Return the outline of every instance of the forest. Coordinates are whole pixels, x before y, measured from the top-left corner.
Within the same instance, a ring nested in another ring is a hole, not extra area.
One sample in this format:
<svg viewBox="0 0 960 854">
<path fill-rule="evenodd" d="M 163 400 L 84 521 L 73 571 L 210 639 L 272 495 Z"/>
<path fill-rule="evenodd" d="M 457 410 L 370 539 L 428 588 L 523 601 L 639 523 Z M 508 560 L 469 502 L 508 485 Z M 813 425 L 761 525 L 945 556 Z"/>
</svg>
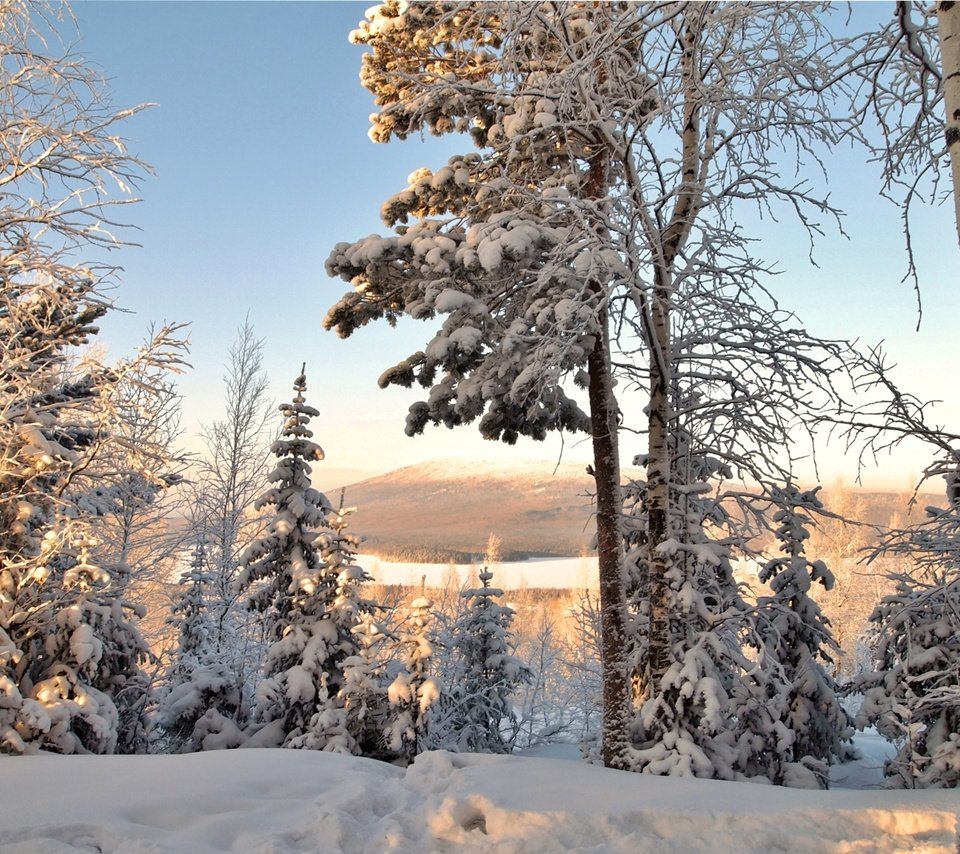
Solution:
<svg viewBox="0 0 960 854">
<path fill-rule="evenodd" d="M 952 788 L 960 781 L 960 435 L 937 422 L 934 407 L 900 383 L 880 346 L 816 337 L 768 287 L 773 265 L 746 227 L 757 215 L 794 222 L 811 243 L 845 215 L 821 185 L 835 147 L 855 146 L 878 168 L 877 201 L 902 210 L 906 286 L 922 294 L 910 213 L 933 203 L 960 228 L 960 8 L 953 3 L 897 3 L 887 25 L 838 38 L 823 23 L 831 4 L 709 2 L 576 3 L 384 1 L 349 36 L 363 50 L 360 79 L 375 101 L 369 137 L 380 144 L 423 134 L 458 137 L 466 152 L 415 173 L 380 209 L 385 233 L 329 245 L 325 286 L 340 290 L 317 333 L 362 338 L 369 325 L 424 321 L 423 347 L 382 371 L 378 384 L 412 390 L 405 433 L 477 427 L 484 438 L 510 445 L 558 432 L 589 437 L 597 578 L 580 592 L 505 591 L 496 585 L 501 543 L 492 535 L 469 583 L 409 589 L 378 585 L 361 562 L 348 494 L 323 494 L 311 480 L 325 455 L 312 431 L 311 365 L 292 366 L 287 402 L 271 410 L 255 317 L 242 326 L 226 359 L 223 414 L 205 426 L 199 455 L 182 450 L 178 378 L 191 369 L 187 325 L 157 324 L 134 356 L 108 360 L 97 339 L 121 273 L 105 252 L 125 242 L 132 196 L 148 167 L 125 148 L 122 124 L 144 107 L 114 109 L 99 73 L 80 56 L 56 51 L 62 5 L 13 1 L 0 10 L 0 753 L 184 753 L 243 747 L 301 748 L 409 764 L 424 751 L 503 754 L 555 741 L 576 742 L 591 762 L 640 773 L 826 789 L 831 766 L 852 756 L 854 731 L 874 728 L 895 747 L 883 773 L 892 788 Z M 865 518 L 850 490 L 810 482 L 802 463 L 829 437 L 863 465 L 906 442 L 925 446 L 930 463 L 884 524 Z"/>
</svg>

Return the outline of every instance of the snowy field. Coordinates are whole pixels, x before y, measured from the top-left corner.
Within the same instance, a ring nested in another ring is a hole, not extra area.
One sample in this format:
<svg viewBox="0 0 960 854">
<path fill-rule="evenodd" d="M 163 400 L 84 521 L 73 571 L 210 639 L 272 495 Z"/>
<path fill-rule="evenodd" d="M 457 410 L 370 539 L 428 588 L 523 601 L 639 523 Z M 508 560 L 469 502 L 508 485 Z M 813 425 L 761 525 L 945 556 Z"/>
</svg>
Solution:
<svg viewBox="0 0 960 854">
<path fill-rule="evenodd" d="M 494 563 L 494 586 L 507 590 L 528 588 L 597 589 L 598 563 L 596 556 L 536 558 L 520 561 L 506 561 Z M 374 555 L 359 554 L 356 560 L 377 582 L 419 587 L 422 577 L 426 577 L 426 584 L 431 587 L 442 587 L 451 568 L 456 572 L 461 584 L 468 582 L 472 577 L 475 584 L 480 564 L 436 564 L 412 562 L 387 562 Z M 734 563 L 735 576 L 748 579 L 756 577 L 756 566 L 751 566 L 746 560 Z"/>
<path fill-rule="evenodd" d="M 584 589 L 597 587 L 597 557 L 581 557 L 529 559 L 524 561 L 499 562 L 494 565 L 493 586 L 505 589 L 520 589 L 526 587 L 541 587 L 567 589 Z M 376 582 L 420 587 L 421 579 L 425 575 L 427 586 L 442 587 L 452 565 L 461 583 L 467 582 L 480 568 L 478 564 L 434 564 L 411 562 L 387 562 L 375 556 L 360 554 L 356 561 L 372 575 Z"/>
<path fill-rule="evenodd" d="M 870 790 L 799 791 L 757 785 L 660 778 L 611 771 L 566 759 L 426 753 L 406 770 L 374 761 L 309 751 L 256 749 L 169 756 L 37 756 L 0 758 L 0 852 L 26 854 L 99 851 L 120 854 L 160 854 L 164 852 L 397 852 L 621 852 L 633 854 L 687 852 L 809 852 L 813 854 L 869 854 L 888 852 L 934 852 L 957 854 L 960 799 L 956 791 L 897 792 Z"/>
</svg>

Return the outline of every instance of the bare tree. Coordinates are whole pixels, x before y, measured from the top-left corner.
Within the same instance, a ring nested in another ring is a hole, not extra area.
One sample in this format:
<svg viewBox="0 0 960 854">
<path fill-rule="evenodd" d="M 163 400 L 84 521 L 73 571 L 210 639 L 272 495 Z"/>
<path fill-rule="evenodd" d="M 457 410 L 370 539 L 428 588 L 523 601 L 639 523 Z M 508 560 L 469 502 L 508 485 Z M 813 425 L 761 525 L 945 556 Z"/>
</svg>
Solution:
<svg viewBox="0 0 960 854">
<path fill-rule="evenodd" d="M 888 21 L 846 38 L 837 37 L 824 47 L 824 58 L 835 69 L 828 80 L 806 82 L 814 87 L 843 86 L 853 121 L 848 125 L 848 133 L 866 147 L 882 167 L 883 194 L 901 206 L 910 273 L 919 297 L 919 287 L 913 255 L 911 213 L 917 200 L 939 198 L 946 171 L 943 166 L 949 159 L 951 176 L 946 194 L 953 196 L 960 240 L 960 12 L 951 0 L 902 0 L 874 8 L 889 9 Z"/>
<path fill-rule="evenodd" d="M 195 512 L 197 524 L 203 528 L 207 541 L 208 563 L 215 577 L 214 587 L 217 599 L 218 623 L 217 649 L 223 650 L 227 644 L 236 595 L 234 587 L 240 552 L 263 531 L 264 522 L 259 516 L 251 514 L 251 509 L 265 486 L 271 434 L 269 423 L 272 407 L 267 395 L 268 381 L 263 365 L 263 340 L 256 337 L 253 327 L 247 319 L 240 328 L 230 349 L 224 377 L 225 409 L 223 417 L 202 430 L 207 452 L 199 462 L 195 488 Z"/>
</svg>

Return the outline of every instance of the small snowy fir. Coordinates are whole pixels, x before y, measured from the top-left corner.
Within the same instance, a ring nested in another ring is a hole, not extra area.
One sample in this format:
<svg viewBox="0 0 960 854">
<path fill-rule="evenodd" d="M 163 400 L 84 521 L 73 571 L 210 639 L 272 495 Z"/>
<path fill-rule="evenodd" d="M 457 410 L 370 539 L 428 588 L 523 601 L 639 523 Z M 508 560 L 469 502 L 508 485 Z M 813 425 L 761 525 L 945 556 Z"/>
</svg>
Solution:
<svg viewBox="0 0 960 854">
<path fill-rule="evenodd" d="M 506 753 L 511 751 L 512 737 L 517 733 L 518 723 L 510 699 L 521 683 L 530 680 L 530 671 L 515 654 L 516 642 L 510 628 L 513 616 L 512 609 L 498 602 L 504 591 L 491 586 L 492 573 L 486 567 L 479 573 L 480 587 L 467 589 L 460 593 L 468 605 L 449 631 L 446 643 L 453 664 L 448 667 L 448 687 L 433 709 L 431 728 L 431 745 L 445 749 L 468 752 Z"/>
</svg>

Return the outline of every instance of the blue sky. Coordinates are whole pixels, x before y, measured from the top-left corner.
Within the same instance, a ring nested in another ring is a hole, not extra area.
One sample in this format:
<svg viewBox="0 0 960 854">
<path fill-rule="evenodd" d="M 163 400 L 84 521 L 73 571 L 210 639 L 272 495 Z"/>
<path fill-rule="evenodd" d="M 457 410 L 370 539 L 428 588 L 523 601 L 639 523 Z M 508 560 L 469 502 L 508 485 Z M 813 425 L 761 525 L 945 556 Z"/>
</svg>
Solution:
<svg viewBox="0 0 960 854">
<path fill-rule="evenodd" d="M 158 105 L 126 122 L 124 133 L 134 151 L 155 168 L 139 189 L 143 203 L 129 211 L 142 247 L 121 249 L 112 259 L 124 268 L 116 303 L 131 312 L 107 319 L 102 337 L 117 356 L 139 342 L 150 320 L 190 321 L 193 371 L 181 380 L 187 432 L 220 414 L 222 368 L 230 344 L 248 312 L 258 334 L 266 339 L 266 360 L 275 399 L 285 400 L 302 361 L 308 362 L 308 400 L 322 412 L 312 426 L 328 457 L 315 474 L 323 488 L 437 456 L 466 455 L 485 458 L 558 457 L 560 439 L 506 448 L 480 440 L 474 428 L 436 429 L 412 440 L 403 435 L 403 419 L 414 392 L 377 389 L 376 378 L 387 367 L 422 346 L 430 329 L 416 324 L 362 330 L 345 342 L 320 327 L 325 312 L 347 286 L 326 276 L 323 264 L 334 243 L 381 231 L 379 207 L 419 165 L 437 167 L 464 145 L 448 138 L 375 145 L 366 138 L 372 99 L 358 83 L 361 51 L 346 40 L 370 3 L 158 2 L 78 2 L 74 8 L 81 32 L 75 50 L 102 68 L 118 107 L 151 101 Z M 926 211 L 919 221 L 917 249 L 925 304 L 924 323 L 918 334 L 913 292 L 900 280 L 906 267 L 896 210 L 878 198 L 878 171 L 857 152 L 835 153 L 833 193 L 846 212 L 850 241 L 831 236 L 819 243 L 813 268 L 799 229 L 765 222 L 760 229 L 761 254 L 785 270 L 773 288 L 813 331 L 824 336 L 885 340 L 906 387 L 923 397 L 954 396 L 955 340 L 957 248 L 949 204 Z M 864 480 L 902 487 L 926 460 L 920 456 L 902 459 Z M 840 451 L 826 451 L 824 480 L 853 473 Z M 568 437 L 564 458 L 587 459 L 587 442 L 575 448 Z M 960 407 L 943 408 L 943 417 L 960 424 Z M 624 460 L 640 450 L 624 446 Z M 893 5 L 873 4 L 879 14 Z"/>
</svg>

